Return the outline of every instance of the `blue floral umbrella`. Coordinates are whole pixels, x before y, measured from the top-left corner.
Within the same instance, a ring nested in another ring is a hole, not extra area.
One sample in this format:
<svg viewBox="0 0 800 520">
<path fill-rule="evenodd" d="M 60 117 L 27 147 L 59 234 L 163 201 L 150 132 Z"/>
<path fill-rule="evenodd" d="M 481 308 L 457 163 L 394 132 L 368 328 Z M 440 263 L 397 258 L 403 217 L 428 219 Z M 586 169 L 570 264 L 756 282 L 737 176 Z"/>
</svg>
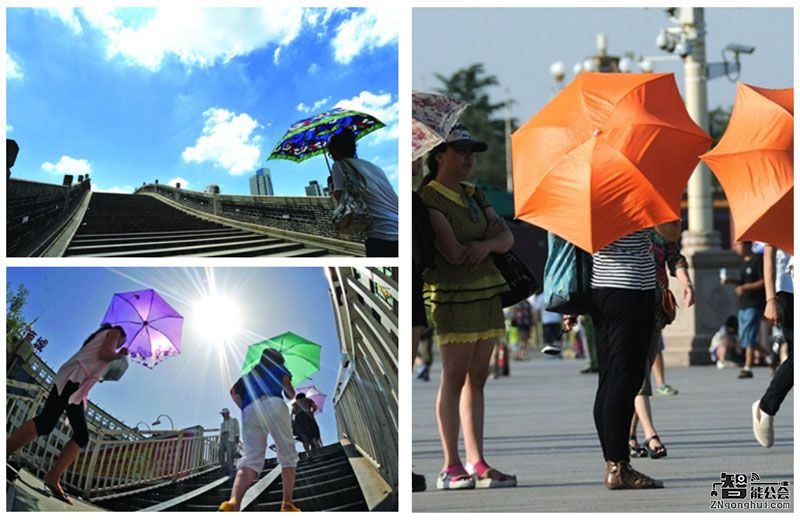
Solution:
<svg viewBox="0 0 800 520">
<path fill-rule="evenodd" d="M 320 154 L 324 154 L 331 136 L 339 133 L 346 129 L 352 130 L 357 140 L 386 125 L 373 116 L 359 111 L 337 108 L 297 122 L 291 126 L 272 152 L 268 159 L 283 159 L 296 162 L 300 162 Z"/>
</svg>

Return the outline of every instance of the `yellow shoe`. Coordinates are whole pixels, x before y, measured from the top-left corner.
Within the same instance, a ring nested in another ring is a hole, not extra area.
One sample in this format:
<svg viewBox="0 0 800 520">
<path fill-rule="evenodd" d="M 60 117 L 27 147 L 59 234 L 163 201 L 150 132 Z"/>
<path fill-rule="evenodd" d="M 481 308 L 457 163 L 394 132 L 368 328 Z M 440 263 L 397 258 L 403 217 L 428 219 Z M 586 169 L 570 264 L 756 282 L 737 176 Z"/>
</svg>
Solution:
<svg viewBox="0 0 800 520">
<path fill-rule="evenodd" d="M 223 501 L 225 502 L 221 503 L 217 511 L 220 512 L 236 512 L 236 510 L 234 506 L 227 501 Z"/>
<path fill-rule="evenodd" d="M 290 502 L 282 502 L 280 510 L 280 512 L 301 512 L 301 509 L 300 509 Z"/>
</svg>

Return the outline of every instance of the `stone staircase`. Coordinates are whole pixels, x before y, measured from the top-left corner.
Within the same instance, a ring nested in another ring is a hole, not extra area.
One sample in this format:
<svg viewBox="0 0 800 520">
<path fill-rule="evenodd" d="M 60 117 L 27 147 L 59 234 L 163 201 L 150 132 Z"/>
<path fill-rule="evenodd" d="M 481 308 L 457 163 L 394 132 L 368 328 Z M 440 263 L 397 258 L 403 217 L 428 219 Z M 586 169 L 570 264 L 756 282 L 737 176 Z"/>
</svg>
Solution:
<svg viewBox="0 0 800 520">
<path fill-rule="evenodd" d="M 304 511 L 368 511 L 367 504 L 343 447 L 337 443 L 317 450 L 310 460 L 303 457 L 298 463 L 293 502 Z M 149 508 L 167 511 L 180 511 L 201 512 L 216 511 L 220 503 L 229 498 L 233 480 L 225 477 L 216 469 L 199 476 L 177 483 L 111 499 L 97 499 L 93 502 L 99 506 L 114 511 L 136 511 Z M 279 511 L 283 493 L 280 475 L 246 507 L 244 511 Z M 259 478 L 264 477 L 277 466 L 276 459 L 268 459 Z"/>
<path fill-rule="evenodd" d="M 265 256 L 298 257 L 323 256 L 328 254 L 327 250 L 288 240 L 209 222 L 174 208 L 149 196 L 103 193 L 93 193 L 90 203 L 78 230 L 65 251 L 64 256 L 121 257 L 163 257 L 167 256 L 224 257 L 242 257 Z"/>
</svg>

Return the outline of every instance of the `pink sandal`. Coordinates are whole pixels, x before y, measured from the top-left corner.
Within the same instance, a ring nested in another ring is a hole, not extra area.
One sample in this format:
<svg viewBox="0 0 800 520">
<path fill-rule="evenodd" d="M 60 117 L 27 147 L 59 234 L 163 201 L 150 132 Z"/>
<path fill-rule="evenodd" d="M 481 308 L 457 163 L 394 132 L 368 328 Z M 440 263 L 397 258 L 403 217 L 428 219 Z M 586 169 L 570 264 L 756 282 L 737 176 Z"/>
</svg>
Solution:
<svg viewBox="0 0 800 520">
<path fill-rule="evenodd" d="M 517 479 L 515 475 L 511 475 L 505 474 L 489 466 L 483 458 L 473 465 L 468 463 L 467 468 L 475 480 L 475 488 L 494 488 L 517 487 Z M 490 471 L 494 471 L 497 475 L 493 477 L 488 476 Z"/>
<path fill-rule="evenodd" d="M 467 472 L 461 463 L 456 463 L 446 468 L 438 475 L 437 482 L 437 489 L 443 490 L 458 489 L 472 489 L 476 487 L 475 479 Z"/>
</svg>

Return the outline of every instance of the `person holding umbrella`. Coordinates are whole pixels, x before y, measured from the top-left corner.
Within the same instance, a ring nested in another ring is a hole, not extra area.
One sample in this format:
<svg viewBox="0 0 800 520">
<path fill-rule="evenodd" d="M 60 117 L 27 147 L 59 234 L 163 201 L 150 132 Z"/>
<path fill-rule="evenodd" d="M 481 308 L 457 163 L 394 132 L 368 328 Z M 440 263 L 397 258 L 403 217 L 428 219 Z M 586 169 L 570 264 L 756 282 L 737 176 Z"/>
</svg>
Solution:
<svg viewBox="0 0 800 520">
<path fill-rule="evenodd" d="M 256 479 L 263 468 L 267 446 L 267 438 L 271 433 L 277 448 L 277 458 L 281 468 L 283 492 L 281 512 L 296 512 L 301 511 L 292 502 L 298 457 L 294 444 L 290 414 L 281 394 L 290 399 L 295 396 L 295 391 L 291 383 L 292 376 L 285 366 L 284 356 L 275 348 L 264 348 L 257 364 L 237 381 L 231 390 L 231 395 L 234 401 L 242 410 L 242 434 L 244 446 L 244 454 L 237 464 L 237 471 L 229 500 L 223 502 L 218 510 L 224 512 L 232 512 L 239 511 L 244 494 Z"/>
<path fill-rule="evenodd" d="M 356 172 L 365 178 L 367 189 L 362 196 L 372 218 L 371 224 L 366 231 L 367 239 L 365 244 L 367 257 L 396 257 L 398 253 L 398 197 L 383 170 L 371 162 L 356 157 L 356 135 L 349 129 L 345 128 L 338 133 L 332 135 L 328 144 L 328 151 L 334 162 L 331 171 L 334 197 L 338 202 L 346 185 L 348 174 L 352 175 Z"/>
<path fill-rule="evenodd" d="M 306 457 L 310 457 L 313 448 L 321 448 L 320 433 L 319 427 L 314 416 L 318 408 L 315 402 L 311 399 L 307 397 L 305 393 L 297 393 L 295 401 L 292 405 L 293 427 L 293 431 L 300 439 L 303 444 Z"/>
<path fill-rule="evenodd" d="M 491 253 L 504 253 L 513 246 L 514 237 L 488 202 L 481 190 L 466 182 L 475 166 L 475 153 L 487 150 L 487 144 L 473 139 L 466 128 L 460 124 L 454 126 L 446 140 L 431 151 L 426 160 L 429 171 L 419 192 L 428 211 L 435 238 L 435 269 L 426 270 L 424 274 L 426 300 L 432 310 L 431 314 L 442 356 L 442 377 L 437 398 L 437 417 L 444 456 L 444 466 L 437 480 L 437 489 L 464 489 L 478 487 L 511 487 L 517 484 L 515 476 L 502 473 L 487 464 L 483 452 L 484 412 L 484 387 L 487 379 L 490 359 L 496 340 L 505 336 L 505 324 L 500 295 L 509 287 L 493 261 Z M 459 424 L 463 430 L 468 468 L 462 464 L 458 451 Z"/>
<path fill-rule="evenodd" d="M 91 334 L 84 342 L 79 351 L 60 367 L 54 379 L 54 384 L 41 412 L 34 418 L 27 421 L 7 439 L 7 457 L 34 440 L 37 436 L 48 435 L 55 427 L 62 414 L 65 410 L 74 434 L 66 445 L 52 467 L 44 476 L 44 484 L 54 497 L 69 504 L 70 500 L 60 484 L 60 478 L 71 464 L 77 459 L 82 448 L 88 444 L 89 436 L 84 411 L 90 389 L 100 380 L 112 362 L 128 355 L 128 348 L 121 348 L 126 340 L 126 334 L 121 327 L 103 323 L 100 328 Z"/>
</svg>

